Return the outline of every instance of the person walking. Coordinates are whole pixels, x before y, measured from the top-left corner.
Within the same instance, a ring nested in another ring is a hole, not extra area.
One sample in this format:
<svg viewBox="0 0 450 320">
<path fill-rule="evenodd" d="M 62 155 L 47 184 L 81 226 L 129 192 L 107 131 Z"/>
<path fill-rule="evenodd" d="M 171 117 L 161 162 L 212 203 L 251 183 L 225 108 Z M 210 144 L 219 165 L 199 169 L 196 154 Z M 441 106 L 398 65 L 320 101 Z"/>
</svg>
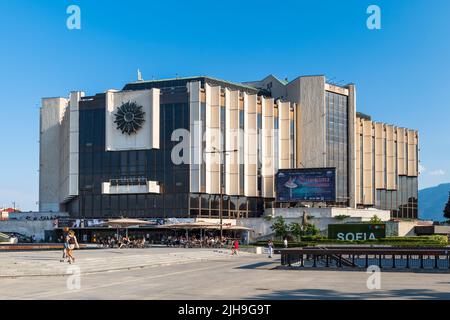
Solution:
<svg viewBox="0 0 450 320">
<path fill-rule="evenodd" d="M 68 241 L 67 243 L 68 238 L 69 228 L 65 227 L 64 226 L 63 233 L 63 251 L 62 260 L 61 258 L 60 262 L 65 262 L 65 260 L 67 257 Z"/>
<path fill-rule="evenodd" d="M 288 241 L 286 237 L 284 240 L 284 248 L 288 248 Z"/>
<path fill-rule="evenodd" d="M 71 264 L 75 262 L 75 259 L 72 253 L 75 248 L 79 249 L 79 245 L 76 237 L 74 231 L 71 230 L 68 235 L 67 238 L 68 247 L 67 252 L 68 260 L 69 264 Z"/>
<path fill-rule="evenodd" d="M 232 255 L 236 255 L 238 254 L 239 246 L 239 242 L 236 238 L 236 240 L 234 240 L 232 247 Z"/>
<path fill-rule="evenodd" d="M 273 245 L 274 247 L 272 240 L 269 240 L 268 242 L 268 246 L 269 258 L 272 258 L 273 256 Z"/>
</svg>

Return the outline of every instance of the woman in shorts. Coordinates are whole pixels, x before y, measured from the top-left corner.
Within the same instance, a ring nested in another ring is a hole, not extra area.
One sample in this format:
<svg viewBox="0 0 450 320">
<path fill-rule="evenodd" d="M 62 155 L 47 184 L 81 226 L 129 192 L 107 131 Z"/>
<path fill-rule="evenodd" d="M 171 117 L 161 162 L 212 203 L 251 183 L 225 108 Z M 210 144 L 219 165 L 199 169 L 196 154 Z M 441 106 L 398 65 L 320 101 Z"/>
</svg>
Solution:
<svg viewBox="0 0 450 320">
<path fill-rule="evenodd" d="M 67 237 L 68 248 L 67 249 L 67 255 L 69 264 L 71 264 L 75 262 L 75 259 L 73 255 L 73 251 L 75 248 L 79 249 L 79 245 L 77 241 L 77 239 L 74 232 L 72 231 L 70 231 Z"/>
</svg>

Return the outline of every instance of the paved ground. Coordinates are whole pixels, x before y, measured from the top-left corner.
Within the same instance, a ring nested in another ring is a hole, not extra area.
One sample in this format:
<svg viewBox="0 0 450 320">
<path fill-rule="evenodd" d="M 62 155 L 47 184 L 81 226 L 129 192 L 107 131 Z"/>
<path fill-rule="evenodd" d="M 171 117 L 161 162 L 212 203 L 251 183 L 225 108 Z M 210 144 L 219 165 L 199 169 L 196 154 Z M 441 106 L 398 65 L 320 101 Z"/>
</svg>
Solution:
<svg viewBox="0 0 450 320">
<path fill-rule="evenodd" d="M 280 264 L 277 259 L 271 260 L 264 256 L 243 253 L 239 256 L 230 256 L 227 250 L 153 248 L 140 250 L 93 250 L 77 251 L 77 266 L 81 272 L 79 290 L 77 287 L 78 279 L 67 274 L 69 264 L 59 262 L 60 252 L 10 252 L 0 253 L 0 299 L 196 299 L 200 300 L 209 299 L 450 299 L 450 274 L 387 272 L 381 273 L 381 290 L 369 290 L 366 283 L 369 276 L 366 272 L 318 270 L 282 270 L 275 268 Z"/>
</svg>

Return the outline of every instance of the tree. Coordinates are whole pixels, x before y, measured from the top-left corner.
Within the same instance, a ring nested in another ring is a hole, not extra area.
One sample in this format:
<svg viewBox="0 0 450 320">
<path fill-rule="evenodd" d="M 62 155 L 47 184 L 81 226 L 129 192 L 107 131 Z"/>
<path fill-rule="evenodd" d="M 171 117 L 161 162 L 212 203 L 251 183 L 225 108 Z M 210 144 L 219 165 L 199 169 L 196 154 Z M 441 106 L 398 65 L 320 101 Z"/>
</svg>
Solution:
<svg viewBox="0 0 450 320">
<path fill-rule="evenodd" d="M 304 235 L 311 236 L 315 236 L 319 234 L 320 232 L 320 230 L 313 224 L 307 224 L 305 229 L 304 230 Z"/>
<path fill-rule="evenodd" d="M 449 198 L 447 203 L 445 207 L 443 213 L 444 211 L 444 217 L 448 219 L 449 221 L 450 219 L 450 191 L 449 194 Z"/>
<path fill-rule="evenodd" d="M 382 222 L 382 220 L 376 215 L 375 215 L 371 218 L 370 223 L 375 224 L 381 224 Z"/>
<path fill-rule="evenodd" d="M 298 240 L 300 239 L 300 238 L 303 234 L 303 228 L 301 224 L 299 223 L 294 222 L 289 225 L 289 230 L 292 235 Z"/>
<path fill-rule="evenodd" d="M 275 232 L 275 236 L 284 238 L 285 237 L 288 235 L 288 227 L 283 217 L 279 216 L 280 217 L 277 217 L 271 227 L 271 229 Z"/>
</svg>

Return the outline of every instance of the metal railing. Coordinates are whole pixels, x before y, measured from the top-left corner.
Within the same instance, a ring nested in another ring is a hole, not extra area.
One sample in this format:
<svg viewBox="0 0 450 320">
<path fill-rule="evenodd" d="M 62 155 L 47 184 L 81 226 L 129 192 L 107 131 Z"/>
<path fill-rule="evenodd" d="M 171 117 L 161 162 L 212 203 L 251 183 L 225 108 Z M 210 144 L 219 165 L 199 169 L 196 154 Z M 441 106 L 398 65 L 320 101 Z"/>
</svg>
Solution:
<svg viewBox="0 0 450 320">
<path fill-rule="evenodd" d="M 450 273 L 450 248 L 384 248 L 362 247 L 358 248 L 350 247 L 342 247 L 338 248 L 334 247 L 316 247 L 312 248 L 298 248 L 277 250 L 281 255 L 281 265 L 285 266 L 303 268 L 339 268 L 366 269 L 370 266 L 376 265 L 382 269 L 388 269 L 409 270 L 413 269 L 430 270 L 445 270 Z"/>
</svg>

